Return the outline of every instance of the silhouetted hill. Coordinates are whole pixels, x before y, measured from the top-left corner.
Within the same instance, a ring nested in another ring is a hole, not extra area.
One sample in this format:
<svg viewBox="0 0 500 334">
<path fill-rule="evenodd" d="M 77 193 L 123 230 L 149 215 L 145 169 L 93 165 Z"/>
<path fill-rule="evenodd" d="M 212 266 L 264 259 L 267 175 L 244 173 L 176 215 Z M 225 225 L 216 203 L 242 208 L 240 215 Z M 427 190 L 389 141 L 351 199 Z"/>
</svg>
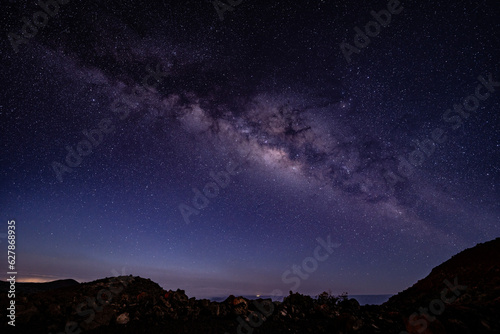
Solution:
<svg viewBox="0 0 500 334">
<path fill-rule="evenodd" d="M 345 297 L 334 297 L 324 293 L 314 298 L 293 292 L 281 302 L 274 302 L 269 299 L 250 300 L 242 297 L 229 296 L 226 300 L 219 302 L 202 299 L 189 298 L 183 290 L 165 290 L 153 281 L 139 277 L 125 276 L 101 279 L 93 282 L 79 284 L 70 280 L 66 286 L 20 296 L 16 300 L 16 332 L 23 333 L 41 332 L 54 333 L 77 333 L 81 331 L 92 333 L 282 333 L 416 333 L 420 334 L 459 333 L 500 333 L 500 267 L 500 238 L 463 251 L 437 267 L 426 277 L 380 306 L 373 305 L 361 306 L 356 300 Z M 7 305 L 7 296 L 3 293 L 0 297 L 3 305 Z M 5 320 L 5 307 L 2 306 L 2 316 Z M 54 286 L 61 285 L 55 281 Z M 2 326 L 7 327 L 5 321 Z"/>
<path fill-rule="evenodd" d="M 412 306 L 414 302 L 424 298 L 438 297 L 442 290 L 447 287 L 443 280 L 453 282 L 456 277 L 459 284 L 467 286 L 467 292 L 474 300 L 487 301 L 500 297 L 500 237 L 491 241 L 479 244 L 474 247 L 465 250 L 453 256 L 448 260 L 433 269 L 429 275 L 416 283 L 411 287 L 391 297 L 384 305 L 396 304 L 400 306 L 405 305 Z"/>
<path fill-rule="evenodd" d="M 49 282 L 39 283 L 24 283 L 16 282 L 16 292 L 21 295 L 22 294 L 29 294 L 61 288 L 73 286 L 80 284 L 76 281 L 72 279 L 65 279 L 63 280 L 58 280 Z M 6 281 L 0 281 L 0 285 L 1 291 L 8 291 L 10 283 Z"/>
<path fill-rule="evenodd" d="M 476 333 L 494 328 L 496 333 L 500 333 L 498 316 L 500 312 L 500 237 L 491 241 L 479 244 L 474 247 L 465 250 L 453 256 L 449 260 L 434 268 L 428 276 L 416 283 L 411 287 L 390 298 L 383 306 L 399 310 L 408 317 L 415 312 L 419 312 L 420 306 L 429 309 L 430 319 L 437 318 L 429 322 L 425 316 L 416 317 L 412 323 L 416 324 L 420 321 L 421 325 L 411 326 L 407 319 L 407 328 L 416 329 L 415 333 L 427 333 L 418 329 L 424 327 L 422 319 L 426 321 L 432 333 L 441 333 L 438 328 L 443 326 L 452 331 L 460 332 L 461 327 L 468 327 L 475 330 L 470 333 Z M 438 308 L 443 306 L 443 312 Z"/>
</svg>

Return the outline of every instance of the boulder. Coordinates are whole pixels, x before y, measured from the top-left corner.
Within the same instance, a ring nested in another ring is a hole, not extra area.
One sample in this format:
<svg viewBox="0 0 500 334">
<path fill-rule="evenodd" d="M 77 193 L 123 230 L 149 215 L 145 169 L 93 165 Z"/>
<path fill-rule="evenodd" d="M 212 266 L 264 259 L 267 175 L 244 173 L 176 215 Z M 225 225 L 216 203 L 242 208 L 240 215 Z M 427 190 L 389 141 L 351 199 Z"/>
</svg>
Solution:
<svg viewBox="0 0 500 334">
<path fill-rule="evenodd" d="M 117 317 L 116 322 L 118 324 L 123 325 L 127 324 L 130 320 L 129 317 L 129 313 L 122 313 Z"/>
</svg>

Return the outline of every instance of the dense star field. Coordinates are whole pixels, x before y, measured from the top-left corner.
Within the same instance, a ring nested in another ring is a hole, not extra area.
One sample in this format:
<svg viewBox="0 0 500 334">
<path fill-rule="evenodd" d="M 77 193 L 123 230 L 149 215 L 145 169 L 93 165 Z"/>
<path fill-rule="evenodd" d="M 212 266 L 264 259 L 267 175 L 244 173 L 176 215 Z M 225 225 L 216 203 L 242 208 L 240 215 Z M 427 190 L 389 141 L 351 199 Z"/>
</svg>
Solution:
<svg viewBox="0 0 500 334">
<path fill-rule="evenodd" d="M 34 1 L 10 1 L 2 4 L 0 53 L 1 181 L 0 206 L 4 227 L 0 230 L 2 247 L 6 247 L 7 220 L 16 220 L 16 256 L 18 279 L 35 282 L 66 278 L 88 281 L 120 273 L 150 278 L 166 288 L 186 290 L 188 296 L 269 295 L 291 290 L 313 295 L 328 289 L 337 294 L 393 294 L 408 287 L 455 253 L 500 236 L 500 65 L 500 4 L 496 1 L 381 1 L 361 4 L 356 1 L 184 1 L 180 2 L 43 0 L 38 4 Z"/>
</svg>

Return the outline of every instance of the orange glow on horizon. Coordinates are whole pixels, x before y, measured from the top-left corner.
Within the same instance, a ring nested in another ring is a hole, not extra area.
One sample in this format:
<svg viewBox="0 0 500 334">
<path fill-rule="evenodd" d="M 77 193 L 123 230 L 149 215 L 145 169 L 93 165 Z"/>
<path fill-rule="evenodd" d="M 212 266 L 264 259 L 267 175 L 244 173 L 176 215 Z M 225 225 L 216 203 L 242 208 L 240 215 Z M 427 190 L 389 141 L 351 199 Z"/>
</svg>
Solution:
<svg viewBox="0 0 500 334">
<path fill-rule="evenodd" d="M 65 277 L 60 277 L 48 276 L 50 277 L 44 276 L 34 276 L 30 277 L 24 277 L 16 278 L 16 282 L 23 283 L 43 283 L 55 281 L 59 280 L 68 279 Z"/>
</svg>

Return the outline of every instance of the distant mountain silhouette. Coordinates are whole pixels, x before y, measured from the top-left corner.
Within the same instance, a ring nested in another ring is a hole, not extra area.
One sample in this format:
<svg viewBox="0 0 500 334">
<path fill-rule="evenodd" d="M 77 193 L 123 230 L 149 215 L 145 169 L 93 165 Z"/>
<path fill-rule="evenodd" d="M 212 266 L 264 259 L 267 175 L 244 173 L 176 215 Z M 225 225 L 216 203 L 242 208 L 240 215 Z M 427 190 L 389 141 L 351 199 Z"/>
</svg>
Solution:
<svg viewBox="0 0 500 334">
<path fill-rule="evenodd" d="M 39 283 L 24 283 L 16 282 L 16 292 L 19 294 L 29 294 L 62 288 L 78 285 L 81 284 L 76 281 L 72 279 L 66 279 L 62 280 L 58 280 L 49 282 Z M 8 291 L 10 283 L 6 281 L 0 281 L 0 285 L 1 291 Z"/>
<path fill-rule="evenodd" d="M 230 296 L 222 302 L 216 302 L 205 299 L 188 298 L 183 290 L 165 290 L 153 281 L 139 277 L 125 276 L 104 279 L 80 284 L 72 280 L 66 280 L 47 283 L 26 283 L 17 285 L 19 291 L 24 290 L 16 299 L 16 332 L 23 333 L 43 332 L 50 333 L 76 333 L 81 332 L 96 333 L 301 333 L 409 333 L 413 334 L 468 333 L 500 333 L 500 238 L 493 240 L 465 250 L 433 269 L 429 275 L 409 288 L 392 297 L 385 304 L 360 306 L 358 302 L 345 296 L 337 297 L 324 293 L 314 298 L 293 292 L 281 302 L 265 299 L 251 300 L 241 297 Z M 0 295 L 3 320 L 8 300 L 5 293 Z M 9 327 L 4 320 L 1 327 Z M 6 282 L 1 282 L 3 288 L 7 287 Z"/>
</svg>

